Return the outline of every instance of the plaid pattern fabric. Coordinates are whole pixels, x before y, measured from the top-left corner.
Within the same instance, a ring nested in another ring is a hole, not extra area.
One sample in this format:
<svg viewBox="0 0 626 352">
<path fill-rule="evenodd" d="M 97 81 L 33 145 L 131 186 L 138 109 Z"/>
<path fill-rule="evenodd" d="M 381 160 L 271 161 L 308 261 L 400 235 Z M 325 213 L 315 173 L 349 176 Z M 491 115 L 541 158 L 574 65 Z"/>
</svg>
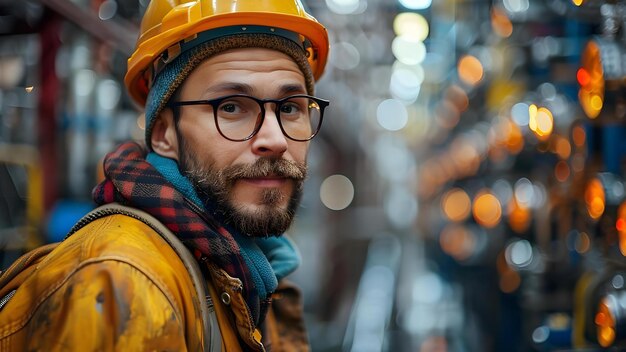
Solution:
<svg viewBox="0 0 626 352">
<path fill-rule="evenodd" d="M 229 232 L 215 221 L 208 213 L 200 209 L 192 202 L 188 200 L 179 192 L 150 164 L 145 160 L 146 150 L 135 142 L 128 142 L 123 144 L 116 150 L 106 156 L 104 163 L 105 180 L 95 187 L 92 194 L 95 202 L 100 205 L 115 202 L 138 208 L 154 216 L 178 236 L 181 241 L 191 250 L 200 262 L 208 260 L 226 271 L 230 276 L 238 278 L 243 282 L 243 295 L 256 322 L 264 308 L 265 302 L 260 302 L 252 279 L 240 251 L 240 247 Z"/>
</svg>

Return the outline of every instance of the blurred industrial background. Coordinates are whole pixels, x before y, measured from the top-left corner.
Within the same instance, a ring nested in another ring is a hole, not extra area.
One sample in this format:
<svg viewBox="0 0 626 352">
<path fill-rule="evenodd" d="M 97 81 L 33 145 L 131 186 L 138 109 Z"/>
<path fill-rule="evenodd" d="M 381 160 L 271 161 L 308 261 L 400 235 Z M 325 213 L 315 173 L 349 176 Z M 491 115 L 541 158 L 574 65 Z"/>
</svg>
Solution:
<svg viewBox="0 0 626 352">
<path fill-rule="evenodd" d="M 332 45 L 329 65 L 317 88 L 317 95 L 332 101 L 320 136 L 312 142 L 310 175 L 297 222 L 290 231 L 301 251 L 305 262 L 292 278 L 304 288 L 306 317 L 313 351 L 590 351 L 626 348 L 626 191 L 624 187 L 626 51 L 626 0 L 307 0 L 303 3 L 329 30 Z M 141 111 L 132 104 L 121 82 L 138 32 L 139 20 L 149 0 L 0 0 L 0 264 L 3 269 L 21 253 L 42 243 L 60 241 L 76 219 L 93 207 L 89 193 L 101 176 L 100 163 L 105 153 L 124 140 L 143 138 Z"/>
</svg>

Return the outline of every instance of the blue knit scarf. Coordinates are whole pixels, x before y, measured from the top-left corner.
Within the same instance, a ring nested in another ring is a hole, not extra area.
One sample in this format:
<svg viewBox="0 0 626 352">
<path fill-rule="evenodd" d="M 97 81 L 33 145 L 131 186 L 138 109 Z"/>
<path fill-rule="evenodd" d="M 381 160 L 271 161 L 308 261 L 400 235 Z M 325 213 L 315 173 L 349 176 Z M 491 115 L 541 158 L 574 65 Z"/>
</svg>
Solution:
<svg viewBox="0 0 626 352">
<path fill-rule="evenodd" d="M 276 288 L 279 280 L 296 270 L 300 263 L 300 256 L 294 244 L 284 235 L 277 237 L 251 237 L 243 235 L 229 227 L 229 230 L 240 247 L 242 255 L 251 273 L 258 294 L 261 299 L 266 299 Z M 152 152 L 147 155 L 146 161 L 154 167 L 180 192 L 186 197 L 201 208 L 206 209 L 205 204 L 199 197 L 190 181 L 180 173 L 177 162 Z"/>
</svg>

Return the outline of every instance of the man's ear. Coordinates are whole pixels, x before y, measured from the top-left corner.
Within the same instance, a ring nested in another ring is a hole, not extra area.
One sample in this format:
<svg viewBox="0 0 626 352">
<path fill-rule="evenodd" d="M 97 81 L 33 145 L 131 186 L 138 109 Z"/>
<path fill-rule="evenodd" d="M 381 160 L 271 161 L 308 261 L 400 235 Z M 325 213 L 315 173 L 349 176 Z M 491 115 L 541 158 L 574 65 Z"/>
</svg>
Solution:
<svg viewBox="0 0 626 352">
<path fill-rule="evenodd" d="M 178 161 L 178 141 L 173 113 L 168 107 L 158 115 L 152 129 L 151 138 L 151 144 L 153 151 L 162 156 Z"/>
</svg>

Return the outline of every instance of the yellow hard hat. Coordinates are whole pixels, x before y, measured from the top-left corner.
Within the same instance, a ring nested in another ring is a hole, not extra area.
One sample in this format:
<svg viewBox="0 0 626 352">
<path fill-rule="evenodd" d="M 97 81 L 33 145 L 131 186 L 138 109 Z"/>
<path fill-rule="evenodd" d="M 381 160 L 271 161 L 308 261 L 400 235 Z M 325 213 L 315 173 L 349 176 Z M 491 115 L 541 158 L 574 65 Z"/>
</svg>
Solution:
<svg viewBox="0 0 626 352">
<path fill-rule="evenodd" d="M 229 35 L 228 31 L 220 33 L 219 29 L 236 28 L 240 33 L 247 30 L 248 26 L 267 28 L 267 32 L 276 33 L 282 32 L 294 34 L 306 53 L 313 75 L 316 80 L 322 75 L 327 59 L 329 46 L 327 30 L 313 17 L 306 13 L 300 0 L 198 0 L 194 1 L 178 0 L 152 0 L 148 6 L 143 18 L 135 51 L 128 60 L 128 67 L 125 79 L 126 86 L 132 98 L 143 106 L 150 88 L 151 81 L 159 68 L 159 61 L 166 63 L 179 53 L 181 44 L 196 38 L 200 32 L 212 32 L 216 35 Z"/>
</svg>

